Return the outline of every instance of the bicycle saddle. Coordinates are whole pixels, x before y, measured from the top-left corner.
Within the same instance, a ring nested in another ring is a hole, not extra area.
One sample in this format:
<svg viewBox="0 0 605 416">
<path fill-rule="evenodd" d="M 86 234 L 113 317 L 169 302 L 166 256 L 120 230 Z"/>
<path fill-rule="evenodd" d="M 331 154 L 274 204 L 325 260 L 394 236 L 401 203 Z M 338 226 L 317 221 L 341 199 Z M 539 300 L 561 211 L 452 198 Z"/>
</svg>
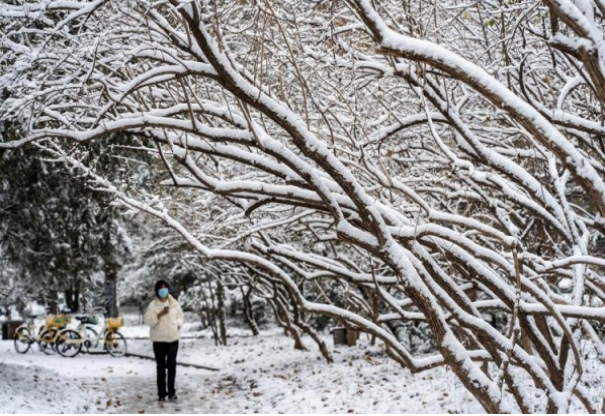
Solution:
<svg viewBox="0 0 605 416">
<path fill-rule="evenodd" d="M 80 321 L 84 324 L 87 324 L 94 325 L 98 324 L 98 320 L 97 317 L 93 316 L 84 316 L 80 315 L 82 316 L 77 316 L 74 318 Z"/>
</svg>

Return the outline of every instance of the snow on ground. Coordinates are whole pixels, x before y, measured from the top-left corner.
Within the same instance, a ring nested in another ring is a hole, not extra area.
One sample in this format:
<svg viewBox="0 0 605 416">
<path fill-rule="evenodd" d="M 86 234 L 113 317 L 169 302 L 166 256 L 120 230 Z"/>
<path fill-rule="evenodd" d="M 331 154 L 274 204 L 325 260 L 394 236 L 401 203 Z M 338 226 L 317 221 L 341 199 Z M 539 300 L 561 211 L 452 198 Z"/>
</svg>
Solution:
<svg viewBox="0 0 605 416">
<path fill-rule="evenodd" d="M 88 389 L 71 378 L 65 379 L 55 372 L 38 366 L 10 364 L 0 362 L 0 408 L 2 413 L 95 413 L 99 410 L 95 404 L 101 397 L 93 391 Z"/>
<path fill-rule="evenodd" d="M 179 361 L 221 368 L 216 372 L 190 367 L 179 366 L 177 370 L 177 392 L 180 401 L 160 406 L 156 401 L 154 361 L 131 357 L 116 358 L 105 355 L 80 355 L 74 358 L 44 355 L 36 349 L 24 355 L 16 354 L 10 341 L 0 342 L 0 380 L 10 379 L 9 388 L 0 383 L 0 403 L 11 397 L 11 411 L 43 411 L 125 413 L 364 413 L 483 413 L 482 409 L 446 366 L 414 375 L 399 366 L 386 356 L 379 345 L 371 346 L 363 334 L 357 347 L 332 346 L 335 363 L 327 365 L 310 339 L 305 339 L 310 351 L 293 350 L 293 342 L 278 329 L 264 331 L 259 337 L 252 337 L 243 329 L 231 328 L 228 346 L 215 346 L 207 331 L 200 331 L 196 324 L 188 324 L 179 351 Z M 152 349 L 149 340 L 129 338 L 129 351 L 152 356 Z M 143 338 L 147 331 L 145 327 L 134 325 L 124 328 L 124 335 Z M 73 402 L 62 400 L 57 391 L 75 398 Z M 30 383 L 32 391 L 19 387 Z M 38 381 L 31 384 L 36 373 Z"/>
<path fill-rule="evenodd" d="M 222 372 L 212 374 L 208 384 L 200 390 L 200 400 L 219 397 L 219 403 L 228 403 L 228 412 L 257 413 L 420 413 L 481 412 L 481 408 L 463 388 L 453 375 L 444 368 L 414 377 L 383 354 L 380 347 L 370 347 L 365 339 L 359 347 L 338 346 L 334 351 L 335 364 L 328 365 L 319 354 L 314 344 L 306 340 L 311 351 L 297 351 L 293 349 L 293 341 L 280 334 L 256 338 L 248 337 L 234 340 L 226 347 L 215 347 L 206 340 L 185 340 L 181 355 L 183 361 L 196 362 L 213 365 L 221 364 Z"/>
<path fill-rule="evenodd" d="M 56 355 L 47 356 L 36 349 L 24 355 L 15 354 L 12 341 L 0 341 L 0 361 L 5 368 L 26 370 L 16 372 L 24 384 L 35 371 L 44 371 L 51 375 L 45 378 L 46 392 L 51 392 L 61 385 L 68 391 L 97 396 L 90 411 L 128 413 L 152 413 L 175 412 L 200 413 L 302 413 L 358 413 L 417 413 L 478 412 L 482 410 L 449 371 L 441 369 L 414 377 L 387 358 L 378 346 L 371 347 L 363 338 L 359 347 L 340 346 L 334 349 L 335 364 L 327 365 L 310 339 L 305 340 L 310 351 L 297 351 L 293 349 L 293 342 L 278 329 L 263 332 L 259 337 L 243 336 L 246 332 L 235 329 L 229 332 L 241 335 L 229 338 L 229 346 L 215 346 L 211 338 L 189 338 L 193 334 L 198 334 L 197 325 L 191 325 L 180 345 L 179 361 L 221 368 L 218 372 L 180 366 L 177 370 L 177 393 L 180 398 L 178 404 L 168 403 L 162 408 L 155 401 L 155 365 L 153 361 L 132 357 L 115 358 L 105 355 L 80 355 L 74 358 L 64 358 Z M 129 351 L 151 356 L 152 350 L 149 340 L 129 339 Z M 144 327 L 124 328 L 124 334 L 138 336 L 146 332 Z M 37 411 L 44 408 L 49 393 L 44 393 L 32 408 Z M 74 408 L 66 407 L 61 411 L 69 411 Z M 72 384 L 61 384 L 65 379 Z"/>
</svg>

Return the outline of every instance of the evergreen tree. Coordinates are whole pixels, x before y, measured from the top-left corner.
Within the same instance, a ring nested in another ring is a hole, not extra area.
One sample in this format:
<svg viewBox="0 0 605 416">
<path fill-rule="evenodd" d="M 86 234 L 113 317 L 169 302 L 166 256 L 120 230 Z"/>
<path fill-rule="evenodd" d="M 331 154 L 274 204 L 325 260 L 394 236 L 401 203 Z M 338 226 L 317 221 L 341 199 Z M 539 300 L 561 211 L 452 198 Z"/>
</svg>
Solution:
<svg viewBox="0 0 605 416">
<path fill-rule="evenodd" d="M 34 147 L 4 152 L 0 160 L 0 211 L 1 243 L 7 259 L 16 267 L 29 286 L 35 286 L 47 299 L 57 301 L 57 292 L 63 292 L 66 306 L 74 312 L 80 309 L 80 295 L 84 289 L 94 284 L 96 272 L 99 268 L 102 258 L 100 254 L 107 250 L 110 237 L 107 230 L 111 223 L 110 199 L 107 195 L 95 192 L 90 189 L 84 178 L 76 177 L 61 164 L 44 160 L 44 155 Z"/>
</svg>

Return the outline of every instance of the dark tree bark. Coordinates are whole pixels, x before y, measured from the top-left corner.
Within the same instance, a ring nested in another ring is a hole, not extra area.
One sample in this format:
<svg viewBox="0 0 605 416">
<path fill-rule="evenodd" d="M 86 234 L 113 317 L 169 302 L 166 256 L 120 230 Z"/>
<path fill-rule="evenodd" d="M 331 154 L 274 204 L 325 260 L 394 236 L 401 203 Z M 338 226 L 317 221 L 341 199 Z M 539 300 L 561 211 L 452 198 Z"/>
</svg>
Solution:
<svg viewBox="0 0 605 416">
<path fill-rule="evenodd" d="M 64 291 L 65 300 L 67 307 L 71 313 L 78 313 L 80 309 L 80 294 L 79 283 L 77 283 L 72 286 L 68 288 Z"/>
<path fill-rule="evenodd" d="M 245 320 L 249 327 L 252 332 L 253 336 L 259 336 L 259 330 L 258 325 L 254 317 L 252 309 L 252 305 L 250 299 L 251 289 L 249 286 L 247 290 L 242 289 L 244 287 L 240 287 L 242 295 L 244 306 L 244 314 Z"/>
<path fill-rule="evenodd" d="M 104 301 L 105 313 L 106 317 L 110 317 L 115 318 L 119 316 L 119 312 L 117 304 L 117 269 L 115 265 L 111 264 L 107 264 L 105 267 L 105 282 Z"/>
<path fill-rule="evenodd" d="M 216 294 L 217 298 L 217 305 L 218 307 L 216 312 L 218 316 L 219 326 L 219 334 L 222 345 L 227 345 L 227 336 L 225 319 L 224 294 L 224 290 L 223 286 L 219 280 L 217 283 L 217 290 Z"/>
</svg>

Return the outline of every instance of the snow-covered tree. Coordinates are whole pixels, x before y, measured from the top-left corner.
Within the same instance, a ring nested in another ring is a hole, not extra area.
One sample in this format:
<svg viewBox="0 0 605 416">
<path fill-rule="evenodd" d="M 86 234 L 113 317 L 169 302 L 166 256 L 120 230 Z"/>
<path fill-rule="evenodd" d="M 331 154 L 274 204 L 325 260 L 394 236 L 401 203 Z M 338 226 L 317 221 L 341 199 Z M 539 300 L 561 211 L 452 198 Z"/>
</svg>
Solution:
<svg viewBox="0 0 605 416">
<path fill-rule="evenodd" d="M 64 303 L 69 310 L 75 313 L 95 301 L 99 302 L 104 280 L 115 280 L 117 272 L 129 258 L 128 232 L 122 219 L 112 207 L 113 196 L 93 190 L 87 178 L 69 168 L 62 161 L 49 159 L 47 154 L 35 147 L 17 149 L 3 152 L 0 158 L 0 242 L 6 258 L 17 271 L 21 286 L 27 287 L 31 294 L 52 304 Z M 86 160 L 99 171 L 106 172 L 114 181 L 123 181 L 131 186 L 142 179 L 133 178 L 126 180 L 121 177 L 110 151 L 94 144 L 78 150 Z M 5 127 L 2 134 L 9 138 L 17 135 L 14 127 Z M 117 315 L 116 304 L 107 306 Z M 127 153 L 121 152 L 120 156 L 124 158 Z M 128 172 L 133 177 L 135 172 Z"/>
<path fill-rule="evenodd" d="M 20 124 L 24 138 L 2 141 L 0 148 L 10 149 L 35 142 L 80 170 L 126 205 L 150 213 L 178 231 L 206 260 L 240 263 L 252 270 L 249 286 L 273 303 L 276 314 L 296 337 L 307 331 L 327 351 L 309 324 L 308 315 L 323 315 L 359 328 L 381 340 L 392 359 L 416 372 L 446 364 L 488 412 L 565 412 L 575 399 L 596 413 L 601 399 L 589 396 L 590 373 L 579 344 L 590 345 L 602 360 L 605 350 L 591 322 L 605 319 L 602 304 L 605 295 L 600 244 L 605 230 L 605 149 L 602 143 L 605 92 L 602 2 L 551 0 L 523 2 L 491 1 L 480 2 L 367 0 L 317 1 L 94 0 L 90 1 L 13 0 L 0 6 L 2 116 Z M 190 204 L 213 201 L 198 211 L 168 211 L 162 198 L 140 198 L 136 191 L 111 181 L 57 141 L 84 142 L 123 131 L 147 139 L 146 149 L 164 163 L 168 178 L 162 184 L 192 190 Z M 437 351 L 432 355 L 414 355 L 396 335 L 395 322 L 418 321 L 429 327 Z M 338 305 L 324 288 L 339 285 L 346 302 Z M 207 219 L 212 211 L 221 221 L 195 224 L 188 216 Z M 528 394 L 523 384 L 531 380 L 540 394 Z"/>
<path fill-rule="evenodd" d="M 101 253 L 108 246 L 104 239 L 109 201 L 106 196 L 89 189 L 86 178 L 78 178 L 61 163 L 51 163 L 41 160 L 42 153 L 34 149 L 18 149 L 4 153 L 0 159 L 0 176 L 2 180 L 0 191 L 0 226 L 1 242 L 4 253 L 30 288 L 37 288 L 37 293 L 49 301 L 57 303 L 59 293 L 69 309 L 76 312 L 80 309 L 80 296 L 89 287 L 96 285 L 94 277 L 100 265 Z"/>
</svg>

